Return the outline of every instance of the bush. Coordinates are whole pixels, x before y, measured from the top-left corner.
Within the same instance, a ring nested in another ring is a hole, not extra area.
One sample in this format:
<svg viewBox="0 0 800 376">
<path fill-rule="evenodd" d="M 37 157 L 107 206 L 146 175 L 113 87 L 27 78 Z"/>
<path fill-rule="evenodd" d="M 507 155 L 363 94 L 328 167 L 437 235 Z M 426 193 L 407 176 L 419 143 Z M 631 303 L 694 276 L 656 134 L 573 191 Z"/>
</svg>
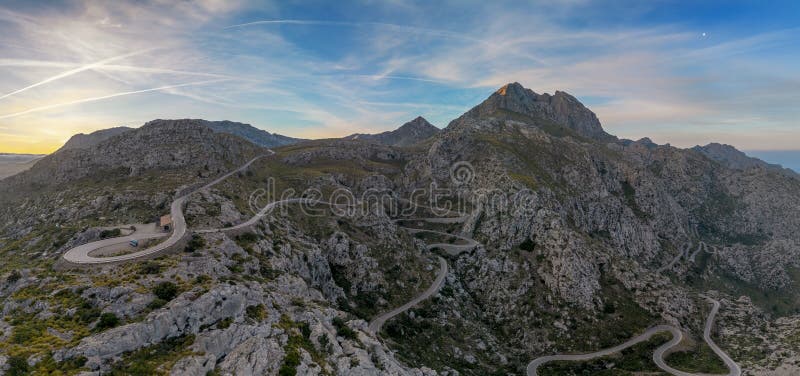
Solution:
<svg viewBox="0 0 800 376">
<path fill-rule="evenodd" d="M 118 237 L 121 235 L 121 231 L 118 227 L 114 229 L 108 230 L 102 230 L 100 234 L 100 238 L 103 239 Z"/>
<path fill-rule="evenodd" d="M 291 348 L 286 354 L 280 369 L 279 370 L 279 376 L 295 376 L 297 373 L 297 367 L 301 363 L 299 351 L 295 348 Z"/>
<path fill-rule="evenodd" d="M 17 270 L 13 270 L 7 277 L 6 279 L 7 283 L 12 284 L 18 281 L 21 277 L 21 273 Z"/>
<path fill-rule="evenodd" d="M 163 307 L 168 302 L 164 300 L 159 298 L 156 298 L 146 306 L 150 309 L 154 310 Z"/>
<path fill-rule="evenodd" d="M 526 238 L 519 246 L 519 248 L 525 251 L 531 252 L 535 250 L 536 245 L 534 241 L 529 238 Z"/>
<path fill-rule="evenodd" d="M 256 321 L 257 322 L 263 321 L 267 316 L 267 312 L 263 304 L 259 304 L 257 305 L 253 305 L 246 307 L 246 313 L 247 317 Z"/>
<path fill-rule="evenodd" d="M 83 323 L 88 324 L 96 320 L 100 315 L 100 309 L 95 307 L 88 301 L 83 301 L 76 311 L 73 317 L 76 317 L 79 321 Z"/>
<path fill-rule="evenodd" d="M 196 234 L 193 234 L 190 240 L 184 250 L 186 252 L 193 252 L 204 247 L 206 243 L 205 242 L 204 238 Z"/>
<path fill-rule="evenodd" d="M 8 366 L 7 373 L 8 376 L 20 376 L 27 375 L 29 371 L 29 366 L 26 359 L 21 356 L 10 356 L 7 362 Z"/>
<path fill-rule="evenodd" d="M 120 321 L 118 317 L 113 313 L 102 313 L 98 322 L 95 328 L 96 330 L 100 331 L 111 328 L 116 327 Z"/>
<path fill-rule="evenodd" d="M 178 287 L 174 283 L 167 281 L 158 283 L 153 289 L 153 292 L 157 298 L 161 299 L 167 302 L 172 300 L 176 296 L 178 292 Z"/>
<path fill-rule="evenodd" d="M 348 326 L 346 324 L 343 319 L 339 317 L 335 317 L 332 322 L 337 331 L 337 334 L 342 337 L 353 340 L 357 340 L 357 334 Z"/>
<path fill-rule="evenodd" d="M 141 274 L 156 274 L 160 272 L 161 270 L 161 266 L 159 263 L 151 261 L 145 261 L 140 265 L 139 272 Z"/>
</svg>

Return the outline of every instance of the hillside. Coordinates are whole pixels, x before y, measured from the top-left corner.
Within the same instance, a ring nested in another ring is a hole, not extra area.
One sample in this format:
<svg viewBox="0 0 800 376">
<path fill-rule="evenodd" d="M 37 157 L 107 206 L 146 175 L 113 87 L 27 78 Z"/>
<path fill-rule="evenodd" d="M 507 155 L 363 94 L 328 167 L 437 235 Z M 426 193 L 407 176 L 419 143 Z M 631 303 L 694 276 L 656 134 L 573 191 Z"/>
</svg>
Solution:
<svg viewBox="0 0 800 376">
<path fill-rule="evenodd" d="M 133 128 L 125 127 L 115 127 L 96 131 L 89 134 L 80 133 L 72 136 L 57 152 L 60 151 L 74 149 L 86 149 L 98 144 L 99 143 L 108 139 L 131 130 Z"/>
<path fill-rule="evenodd" d="M 540 94 L 511 82 L 439 131 L 420 117 L 390 133 L 304 142 L 276 147 L 273 154 L 237 136 L 215 132 L 202 120 L 157 120 L 84 149 L 66 150 L 42 159 L 31 170 L 0 182 L 0 191 L 15 198 L 1 214 L 0 257 L 8 261 L 0 267 L 0 296 L 4 300 L 0 353 L 39 372 L 90 370 L 107 373 L 136 369 L 148 374 L 169 370 L 172 374 L 523 375 L 532 359 L 558 353 L 585 353 L 616 346 L 658 325 L 669 325 L 686 338 L 666 362 L 690 373 L 725 373 L 727 367 L 704 338 L 704 327 L 715 302 L 714 342 L 749 374 L 766 374 L 780 367 L 791 374 L 797 370 L 800 313 L 800 180 L 725 147 L 681 149 L 647 140 L 622 140 L 606 133 L 596 115 L 568 93 Z M 61 259 L 64 252 L 109 236 L 109 231 L 155 220 L 175 202 L 181 203 L 190 236 L 185 248 L 120 264 L 82 265 L 70 265 Z M 669 338 L 657 336 L 608 359 L 572 363 L 574 374 L 658 372 L 652 352 Z M 565 374 L 570 364 L 545 365 L 541 374 Z M 208 188 L 196 188 L 229 171 L 236 172 Z M 176 199 L 178 191 L 189 193 L 184 202 Z"/>
</svg>

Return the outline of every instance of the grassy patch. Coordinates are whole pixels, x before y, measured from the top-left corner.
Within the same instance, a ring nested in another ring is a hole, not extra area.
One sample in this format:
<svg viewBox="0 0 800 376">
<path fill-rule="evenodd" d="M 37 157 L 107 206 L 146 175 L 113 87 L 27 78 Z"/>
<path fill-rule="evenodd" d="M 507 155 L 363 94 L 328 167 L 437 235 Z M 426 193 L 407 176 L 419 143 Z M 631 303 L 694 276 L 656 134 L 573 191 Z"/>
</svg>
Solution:
<svg viewBox="0 0 800 376">
<path fill-rule="evenodd" d="M 162 375 L 168 375 L 172 366 L 178 359 L 193 354 L 187 349 L 194 342 L 194 336 L 189 335 L 167 339 L 157 344 L 124 354 L 121 360 L 117 362 L 113 365 L 109 375 L 116 376 L 128 375 L 137 376 Z"/>
<path fill-rule="evenodd" d="M 713 351 L 706 343 L 702 343 L 693 351 L 683 351 L 671 353 L 665 358 L 665 362 L 672 367 L 682 371 L 695 373 L 726 374 L 728 370 L 724 363 Z"/>
<path fill-rule="evenodd" d="M 325 363 L 325 358 L 315 347 L 310 338 L 311 331 L 307 323 L 300 323 L 292 321 L 288 316 L 282 315 L 280 320 L 277 325 L 288 332 L 288 341 L 284 348 L 285 355 L 278 373 L 279 376 L 293 376 L 297 374 L 297 367 L 301 362 L 301 349 L 306 351 L 311 357 L 314 362 L 322 368 L 322 375 L 328 375 L 322 367 Z"/>
<path fill-rule="evenodd" d="M 632 375 L 639 372 L 659 372 L 660 370 L 652 360 L 653 353 L 656 348 L 669 341 L 671 336 L 665 333 L 661 333 L 654 336 L 647 341 L 637 344 L 618 353 L 589 361 L 581 362 L 558 361 L 544 364 L 538 370 L 538 374 L 544 376 L 589 375 Z"/>
</svg>

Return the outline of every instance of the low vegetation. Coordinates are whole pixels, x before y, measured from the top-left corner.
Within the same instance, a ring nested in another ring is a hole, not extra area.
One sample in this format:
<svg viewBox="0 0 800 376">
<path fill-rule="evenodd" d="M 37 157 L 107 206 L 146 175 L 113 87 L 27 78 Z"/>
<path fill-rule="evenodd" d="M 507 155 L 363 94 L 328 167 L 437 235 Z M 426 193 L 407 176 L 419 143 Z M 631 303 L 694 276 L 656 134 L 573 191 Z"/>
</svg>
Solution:
<svg viewBox="0 0 800 376">
<path fill-rule="evenodd" d="M 674 352 L 668 355 L 665 359 L 666 363 L 676 369 L 687 372 L 695 373 L 718 374 L 726 374 L 728 370 L 724 363 L 713 351 L 707 344 L 701 343 L 691 351 L 684 351 Z"/>
<path fill-rule="evenodd" d="M 652 360 L 653 352 L 660 346 L 670 340 L 670 334 L 660 333 L 646 341 L 623 350 L 619 353 L 589 361 L 581 362 L 557 361 L 544 364 L 538 370 L 538 374 L 544 376 L 597 375 L 603 376 L 622 375 L 637 375 L 646 372 L 659 372 L 660 370 Z"/>
</svg>

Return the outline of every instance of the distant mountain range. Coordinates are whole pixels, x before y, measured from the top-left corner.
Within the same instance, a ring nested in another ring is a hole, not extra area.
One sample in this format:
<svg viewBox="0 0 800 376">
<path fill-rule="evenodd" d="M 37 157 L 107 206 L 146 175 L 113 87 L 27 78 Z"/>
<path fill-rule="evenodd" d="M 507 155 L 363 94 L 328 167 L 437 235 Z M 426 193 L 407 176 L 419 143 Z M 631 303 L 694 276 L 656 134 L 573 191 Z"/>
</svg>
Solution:
<svg viewBox="0 0 800 376">
<path fill-rule="evenodd" d="M 238 136 L 248 140 L 259 146 L 266 147 L 276 147 L 296 143 L 305 140 L 281 135 L 276 133 L 270 133 L 247 124 L 230 121 L 214 121 L 196 120 L 197 123 L 204 125 L 219 133 L 226 133 Z"/>
<path fill-rule="evenodd" d="M 732 169 L 743 170 L 754 168 L 760 168 L 769 169 L 789 176 L 800 177 L 797 172 L 777 164 L 768 163 L 760 159 L 749 156 L 743 152 L 730 145 L 715 143 L 711 143 L 705 146 L 697 146 L 691 149 L 702 153 L 711 159 L 721 163 Z"/>
</svg>

